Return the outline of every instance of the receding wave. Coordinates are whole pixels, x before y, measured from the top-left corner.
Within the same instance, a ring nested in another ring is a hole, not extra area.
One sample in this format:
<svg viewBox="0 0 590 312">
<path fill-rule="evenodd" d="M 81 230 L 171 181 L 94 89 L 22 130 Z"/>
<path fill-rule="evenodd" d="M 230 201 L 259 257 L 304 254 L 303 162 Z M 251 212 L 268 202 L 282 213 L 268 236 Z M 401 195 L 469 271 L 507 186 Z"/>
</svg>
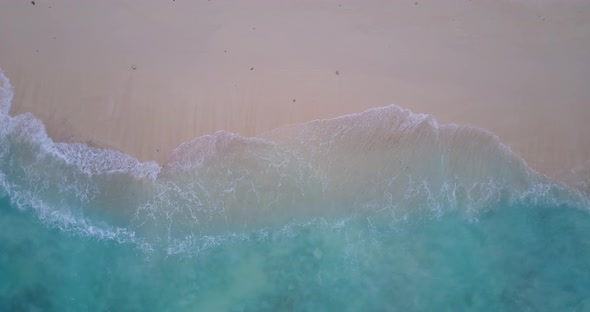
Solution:
<svg viewBox="0 0 590 312">
<path fill-rule="evenodd" d="M 441 126 L 431 115 L 417 114 L 394 105 L 336 118 L 286 126 L 251 139 L 223 131 L 200 137 L 177 148 L 164 166 L 151 162 L 142 163 L 127 154 L 77 143 L 57 143 L 48 137 L 41 121 L 29 113 L 10 117 L 9 112 L 13 93 L 7 78 L 0 74 L 1 85 L 0 120 L 0 187 L 17 207 L 34 211 L 35 215 L 49 225 L 80 234 L 134 243 L 150 248 L 183 246 L 208 235 L 233 234 L 268 229 L 278 230 L 287 225 L 321 220 L 336 224 L 352 218 L 364 217 L 390 224 L 406 218 L 431 218 L 458 211 L 466 220 L 476 220 L 479 212 L 502 202 L 509 203 L 530 200 L 556 204 L 568 203 L 587 208 L 587 199 L 582 193 L 551 181 L 531 169 L 493 134 L 479 128 L 450 124 Z"/>
<path fill-rule="evenodd" d="M 511 311 L 584 311 L 590 309 L 590 260 L 589 167 L 577 169 L 570 185 L 557 183 L 532 170 L 491 132 L 468 126 L 438 124 L 432 116 L 412 112 L 393 105 L 342 117 L 286 126 L 251 139 L 223 131 L 199 137 L 178 147 L 165 165 L 139 161 L 123 153 L 76 143 L 57 143 L 47 136 L 43 123 L 31 114 L 9 116 L 13 93 L 7 77 L 0 73 L 0 282 L 0 309 L 11 311 L 355 311 L 421 311 L 444 310 Z"/>
</svg>

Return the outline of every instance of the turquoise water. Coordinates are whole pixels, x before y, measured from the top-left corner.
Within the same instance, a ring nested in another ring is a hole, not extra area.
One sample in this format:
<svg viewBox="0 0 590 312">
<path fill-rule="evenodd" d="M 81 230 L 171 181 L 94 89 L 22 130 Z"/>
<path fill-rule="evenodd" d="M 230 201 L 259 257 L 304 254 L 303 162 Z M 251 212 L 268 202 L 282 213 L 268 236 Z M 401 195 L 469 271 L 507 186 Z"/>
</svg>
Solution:
<svg viewBox="0 0 590 312">
<path fill-rule="evenodd" d="M 488 131 L 466 126 L 438 124 L 432 116 L 416 114 L 393 105 L 339 118 L 284 127 L 253 139 L 225 132 L 200 137 L 179 147 L 164 167 L 152 162 L 142 163 L 125 154 L 78 144 L 55 143 L 47 136 L 43 124 L 30 114 L 9 116 L 12 92 L 8 79 L 0 75 L 0 311 L 590 311 L 590 200 L 585 192 L 551 181 L 535 172 Z"/>
<path fill-rule="evenodd" d="M 46 227 L 26 212 L 18 211 L 4 199 L 0 205 L 0 303 L 5 311 L 308 311 L 454 311 L 458 310 L 497 311 L 588 311 L 590 307 L 590 218 L 587 213 L 573 207 L 529 206 L 499 206 L 481 215 L 478 222 L 469 222 L 453 213 L 434 220 L 421 219 L 388 225 L 375 225 L 359 218 L 339 227 L 319 222 L 293 228 L 285 235 L 252 233 L 243 238 L 229 239 L 196 255 L 185 257 L 160 251 L 146 254 L 131 245 L 79 236 Z"/>
</svg>

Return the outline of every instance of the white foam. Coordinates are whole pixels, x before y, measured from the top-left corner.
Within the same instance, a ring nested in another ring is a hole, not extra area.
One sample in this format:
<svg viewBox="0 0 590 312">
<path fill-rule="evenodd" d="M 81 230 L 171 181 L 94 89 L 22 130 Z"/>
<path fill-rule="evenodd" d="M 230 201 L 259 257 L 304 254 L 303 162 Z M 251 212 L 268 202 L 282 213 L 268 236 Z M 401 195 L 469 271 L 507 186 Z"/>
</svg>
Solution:
<svg viewBox="0 0 590 312">
<path fill-rule="evenodd" d="M 31 114 L 8 116 L 13 93 L 7 78 L 0 72 L 0 189 L 21 209 L 32 208 L 40 219 L 53 226 L 82 235 L 137 244 L 148 250 L 162 244 L 171 255 L 194 247 L 199 250 L 213 246 L 227 239 L 245 239 L 240 233 L 287 224 L 295 225 L 320 220 L 340 227 L 346 219 L 365 215 L 374 222 L 399 222 L 416 213 L 438 218 L 449 210 L 464 212 L 467 218 L 476 219 L 479 212 L 499 202 L 534 201 L 541 203 L 587 205 L 587 198 L 574 191 L 553 183 L 532 170 L 492 133 L 475 127 L 438 124 L 433 116 L 415 113 L 394 105 L 371 109 L 365 112 L 282 127 L 257 138 L 247 138 L 223 131 L 200 137 L 177 148 L 163 170 L 156 162 L 140 162 L 127 154 L 77 143 L 56 143 L 47 136 L 43 123 Z M 284 227 L 278 232 L 260 236 L 288 235 L 290 228 Z"/>
<path fill-rule="evenodd" d="M 8 79 L 0 68 L 0 116 L 4 115 L 7 116 L 9 112 L 13 97 L 14 94 L 12 88 Z"/>
</svg>

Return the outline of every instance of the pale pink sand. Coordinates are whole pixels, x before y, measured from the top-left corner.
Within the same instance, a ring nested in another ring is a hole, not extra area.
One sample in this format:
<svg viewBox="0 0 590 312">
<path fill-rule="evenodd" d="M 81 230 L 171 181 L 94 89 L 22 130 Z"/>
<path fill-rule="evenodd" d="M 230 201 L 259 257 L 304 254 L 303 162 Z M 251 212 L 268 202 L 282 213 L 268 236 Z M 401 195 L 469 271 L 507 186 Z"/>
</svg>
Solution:
<svg viewBox="0 0 590 312">
<path fill-rule="evenodd" d="M 58 141 L 85 141 L 123 151 L 144 160 L 164 162 L 175 146 L 199 136 L 222 129 L 248 136 L 256 135 L 285 124 L 338 116 L 394 103 L 413 111 L 434 114 L 441 123 L 471 124 L 491 130 L 534 168 L 553 177 L 566 178 L 572 168 L 583 168 L 590 156 L 590 1 L 526 0 L 453 0 L 383 1 L 249 1 L 193 0 L 43 1 L 2 0 L 0 4 L 0 66 L 15 86 L 15 97 L 11 113 L 32 112 L 44 121 L 51 136 Z"/>
</svg>

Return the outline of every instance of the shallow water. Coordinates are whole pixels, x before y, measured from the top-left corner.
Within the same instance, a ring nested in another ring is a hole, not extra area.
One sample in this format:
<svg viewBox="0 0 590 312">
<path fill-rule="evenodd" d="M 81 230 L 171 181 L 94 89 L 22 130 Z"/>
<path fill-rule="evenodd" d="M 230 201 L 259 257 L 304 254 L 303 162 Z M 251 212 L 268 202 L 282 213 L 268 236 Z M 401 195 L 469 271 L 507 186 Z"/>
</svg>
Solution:
<svg viewBox="0 0 590 312">
<path fill-rule="evenodd" d="M 8 80 L 0 74 L 0 287 L 0 311 L 426 311 L 587 311 L 590 307 L 590 231 L 589 198 L 583 191 L 550 181 L 530 168 L 486 130 L 456 125 L 439 125 L 432 116 L 416 114 L 393 105 L 357 114 L 280 128 L 257 138 L 246 138 L 226 132 L 200 137 L 179 147 L 165 166 L 140 162 L 124 154 L 77 144 L 55 143 L 47 136 L 42 123 L 31 115 L 8 116 L 12 93 Z"/>
<path fill-rule="evenodd" d="M 364 217 L 336 225 L 318 221 L 277 231 L 245 233 L 218 242 L 194 256 L 170 255 L 160 250 L 147 254 L 132 245 L 76 235 L 49 228 L 36 220 L 29 213 L 20 211 L 3 199 L 0 214 L 0 277 L 0 303 L 9 311 L 84 311 L 258 311 L 381 310 L 424 311 L 440 310 L 517 311 L 585 311 L 590 309 L 590 218 L 586 212 L 573 207 L 529 206 L 499 206 L 480 215 L 478 222 L 470 222 L 455 214 L 448 214 L 436 219 L 418 219 L 390 224 L 374 224 Z"/>
</svg>

